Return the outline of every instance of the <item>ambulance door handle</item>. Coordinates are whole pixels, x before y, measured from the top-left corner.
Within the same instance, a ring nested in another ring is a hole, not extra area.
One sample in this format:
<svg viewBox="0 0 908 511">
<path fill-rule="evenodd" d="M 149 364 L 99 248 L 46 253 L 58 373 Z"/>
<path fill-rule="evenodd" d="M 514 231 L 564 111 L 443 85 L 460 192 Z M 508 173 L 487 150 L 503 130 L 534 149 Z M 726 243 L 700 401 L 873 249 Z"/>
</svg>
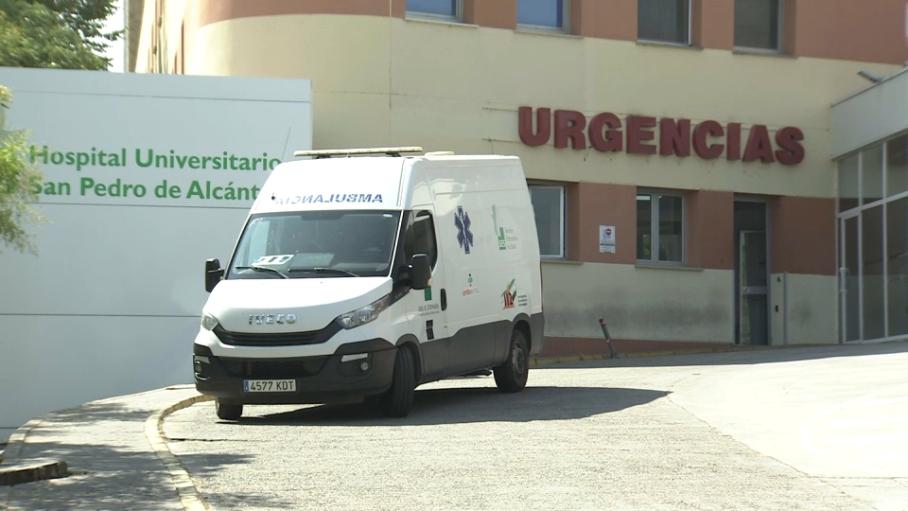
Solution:
<svg viewBox="0 0 908 511">
<path fill-rule="evenodd" d="M 441 311 L 445 311 L 447 307 L 447 302 L 446 291 L 445 289 L 441 289 L 440 293 L 440 297 Z"/>
</svg>

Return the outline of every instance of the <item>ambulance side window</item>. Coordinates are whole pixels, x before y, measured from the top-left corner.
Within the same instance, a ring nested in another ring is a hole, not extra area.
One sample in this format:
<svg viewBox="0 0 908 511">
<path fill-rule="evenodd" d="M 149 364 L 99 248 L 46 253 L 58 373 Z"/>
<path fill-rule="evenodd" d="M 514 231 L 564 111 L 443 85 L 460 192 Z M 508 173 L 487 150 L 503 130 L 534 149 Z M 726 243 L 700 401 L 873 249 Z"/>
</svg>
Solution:
<svg viewBox="0 0 908 511">
<path fill-rule="evenodd" d="M 405 255 L 407 262 L 415 254 L 428 254 L 432 268 L 434 268 L 437 258 L 437 250 L 434 226 L 431 213 L 427 211 L 420 211 L 415 213 L 413 220 L 408 229 L 405 240 Z"/>
</svg>

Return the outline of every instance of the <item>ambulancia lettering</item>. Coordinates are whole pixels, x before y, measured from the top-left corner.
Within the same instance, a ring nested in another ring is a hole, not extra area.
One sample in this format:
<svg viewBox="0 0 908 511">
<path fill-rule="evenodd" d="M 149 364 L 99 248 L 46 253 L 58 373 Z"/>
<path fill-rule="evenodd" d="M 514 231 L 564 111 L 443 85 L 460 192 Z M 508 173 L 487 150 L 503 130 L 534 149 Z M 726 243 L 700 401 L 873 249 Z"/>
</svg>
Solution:
<svg viewBox="0 0 908 511">
<path fill-rule="evenodd" d="M 310 204 L 351 203 L 382 203 L 383 199 L 382 194 L 344 193 L 337 193 L 333 194 L 313 194 L 289 196 L 281 197 L 273 196 L 273 200 L 278 204 L 283 205 Z"/>
</svg>

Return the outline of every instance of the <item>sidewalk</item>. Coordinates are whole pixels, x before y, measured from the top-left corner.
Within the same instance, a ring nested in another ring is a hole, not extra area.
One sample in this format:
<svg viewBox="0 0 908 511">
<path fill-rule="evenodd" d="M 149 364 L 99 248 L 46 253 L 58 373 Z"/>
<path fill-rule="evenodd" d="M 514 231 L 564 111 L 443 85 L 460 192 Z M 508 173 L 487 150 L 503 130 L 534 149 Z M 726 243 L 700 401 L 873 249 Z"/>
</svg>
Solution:
<svg viewBox="0 0 908 511">
<path fill-rule="evenodd" d="M 63 460 L 72 474 L 68 477 L 9 486 L 0 486 L 0 508 L 33 510 L 42 509 L 93 510 L 102 509 L 154 509 L 181 510 L 187 507 L 185 498 L 181 503 L 181 475 L 185 475 L 163 443 L 154 444 L 156 429 L 146 436 L 147 421 L 155 425 L 160 411 L 198 395 L 190 384 L 91 402 L 74 409 L 59 411 L 29 422 L 15 433 L 6 447 L 0 469 L 14 463 L 42 458 Z"/>
</svg>

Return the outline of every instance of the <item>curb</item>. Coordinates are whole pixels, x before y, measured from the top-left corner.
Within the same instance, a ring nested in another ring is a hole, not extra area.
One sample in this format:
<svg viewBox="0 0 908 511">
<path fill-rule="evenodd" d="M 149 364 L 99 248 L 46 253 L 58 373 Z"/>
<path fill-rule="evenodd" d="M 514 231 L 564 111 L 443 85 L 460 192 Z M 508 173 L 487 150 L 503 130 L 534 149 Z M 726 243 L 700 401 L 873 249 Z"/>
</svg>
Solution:
<svg viewBox="0 0 908 511">
<path fill-rule="evenodd" d="M 0 458 L 0 463 L 5 459 L 17 460 L 21 451 L 27 435 L 42 422 L 42 419 L 32 419 L 27 422 L 15 430 L 15 431 L 9 438 L 4 452 L 4 456 Z"/>
<path fill-rule="evenodd" d="M 597 353 L 542 357 L 533 357 L 529 365 L 534 368 L 581 361 L 601 361 L 641 358 L 648 358 L 670 356 L 700 355 L 707 354 L 732 353 L 781 350 L 803 348 L 818 348 L 836 346 L 838 344 L 800 344 L 798 345 L 780 345 L 776 346 L 762 345 L 744 348 L 736 347 L 740 345 L 729 348 L 725 345 L 718 345 L 712 348 L 647 351 L 636 351 L 620 353 L 616 353 L 614 357 L 610 357 L 606 354 Z"/>
<path fill-rule="evenodd" d="M 0 465 L 0 468 L 7 466 L 17 461 L 28 434 L 44 421 L 41 419 L 32 419 L 16 429 L 14 433 L 9 437 L 8 442 L 4 450 L 4 455 L 0 459 L 0 463 L 6 461 L 7 465 Z M 0 509 L 9 509 L 9 497 L 12 485 L 0 485 Z M 34 477 L 40 469 L 40 467 L 31 467 L 31 469 L 26 469 L 25 476 L 30 477 Z M 39 479 L 29 479 L 35 481 Z"/>
<path fill-rule="evenodd" d="M 70 474 L 66 462 L 60 460 L 48 458 L 41 458 L 20 462 L 16 462 L 0 467 L 0 485 L 5 486 L 11 486 L 31 482 L 66 477 Z"/>
<path fill-rule="evenodd" d="M 176 489 L 184 510 L 199 511 L 211 510 L 194 484 L 188 472 L 167 446 L 163 429 L 165 418 L 171 414 L 199 402 L 212 400 L 213 397 L 199 394 L 179 401 L 162 410 L 156 412 L 149 416 L 145 423 L 145 435 L 151 446 L 167 470 Z"/>
</svg>

